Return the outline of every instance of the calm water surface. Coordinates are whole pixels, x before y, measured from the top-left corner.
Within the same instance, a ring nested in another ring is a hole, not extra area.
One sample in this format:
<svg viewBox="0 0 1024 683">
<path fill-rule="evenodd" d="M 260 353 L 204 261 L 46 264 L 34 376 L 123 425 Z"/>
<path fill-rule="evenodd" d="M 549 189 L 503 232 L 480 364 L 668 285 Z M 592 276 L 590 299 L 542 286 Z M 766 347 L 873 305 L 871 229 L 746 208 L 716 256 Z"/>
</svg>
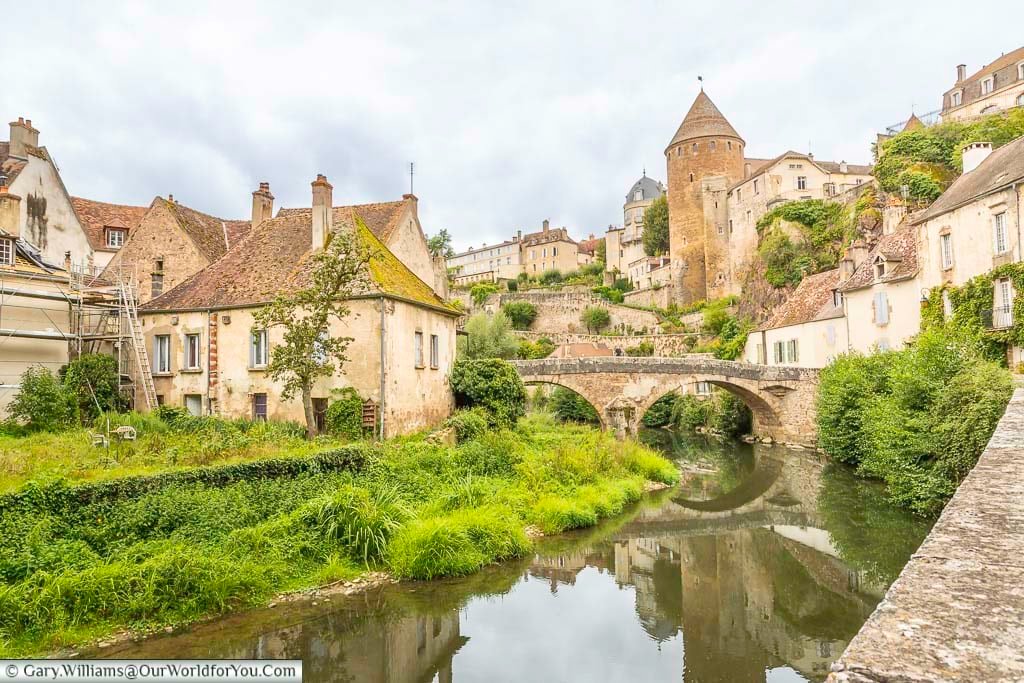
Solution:
<svg viewBox="0 0 1024 683">
<path fill-rule="evenodd" d="M 108 657 L 302 658 L 306 682 L 327 681 L 415 682 L 426 681 L 682 681 L 692 682 L 821 681 L 925 535 L 929 526 L 886 504 L 880 488 L 808 452 L 680 438 L 654 429 L 643 437 L 676 459 L 685 474 L 679 487 L 650 496 L 629 513 L 588 531 L 542 542 L 535 556 L 489 568 L 465 579 L 399 585 L 316 605 L 291 605 L 234 615 L 184 633 L 104 651 Z"/>
</svg>

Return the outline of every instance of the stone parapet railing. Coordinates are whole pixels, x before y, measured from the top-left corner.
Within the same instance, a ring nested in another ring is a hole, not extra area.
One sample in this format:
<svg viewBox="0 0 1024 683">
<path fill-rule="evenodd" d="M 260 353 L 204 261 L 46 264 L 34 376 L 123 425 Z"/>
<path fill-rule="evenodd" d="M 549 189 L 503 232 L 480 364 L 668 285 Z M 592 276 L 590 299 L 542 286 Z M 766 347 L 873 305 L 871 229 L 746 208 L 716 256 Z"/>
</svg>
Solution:
<svg viewBox="0 0 1024 683">
<path fill-rule="evenodd" d="M 882 601 L 836 663 L 828 680 L 833 683 L 931 683 L 943 681 L 1024 681 L 1024 389 L 1017 389 L 978 463 L 961 484 L 923 544 L 907 564 Z"/>
<path fill-rule="evenodd" d="M 601 335 L 576 333 L 516 331 L 516 335 L 533 342 L 546 337 L 556 345 L 571 344 L 601 344 L 612 350 L 617 349 L 625 350 L 646 343 L 654 347 L 654 356 L 669 357 L 684 355 L 700 341 L 702 335 L 695 333 L 677 334 L 619 335 Z"/>
</svg>

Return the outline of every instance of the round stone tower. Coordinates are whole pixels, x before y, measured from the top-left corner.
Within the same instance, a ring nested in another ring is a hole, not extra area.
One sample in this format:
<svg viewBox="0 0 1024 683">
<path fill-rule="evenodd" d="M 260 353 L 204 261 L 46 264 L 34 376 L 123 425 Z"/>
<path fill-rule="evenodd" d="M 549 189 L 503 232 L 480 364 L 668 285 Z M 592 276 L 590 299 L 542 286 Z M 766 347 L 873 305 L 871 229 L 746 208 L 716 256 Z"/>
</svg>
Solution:
<svg viewBox="0 0 1024 683">
<path fill-rule="evenodd" d="M 711 196 L 711 189 L 718 190 L 742 179 L 744 166 L 744 141 L 705 93 L 701 90 L 665 151 L 667 167 L 670 249 L 675 301 L 685 304 L 708 298 L 708 272 L 721 272 L 723 265 L 714 261 L 728 258 L 727 249 L 708 241 L 727 241 L 728 233 L 719 236 L 715 224 L 715 213 L 724 211 L 724 202 Z M 715 202 L 723 203 L 721 207 L 714 207 Z"/>
</svg>

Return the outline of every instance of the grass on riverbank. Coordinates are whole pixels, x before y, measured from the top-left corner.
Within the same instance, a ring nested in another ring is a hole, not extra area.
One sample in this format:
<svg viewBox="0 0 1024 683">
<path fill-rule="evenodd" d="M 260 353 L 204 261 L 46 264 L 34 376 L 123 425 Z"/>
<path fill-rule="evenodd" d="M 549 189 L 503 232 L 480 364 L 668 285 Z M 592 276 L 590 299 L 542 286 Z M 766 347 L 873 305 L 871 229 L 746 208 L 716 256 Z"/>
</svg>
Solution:
<svg viewBox="0 0 1024 683">
<path fill-rule="evenodd" d="M 268 458 L 303 457 L 342 443 L 330 437 L 320 437 L 313 441 L 306 440 L 304 428 L 296 423 L 262 422 L 188 417 L 170 425 L 151 414 L 127 413 L 100 417 L 92 429 L 76 429 L 60 432 L 39 432 L 22 435 L 0 434 L 0 494 L 15 490 L 29 480 L 42 481 L 65 479 L 72 483 L 78 483 L 177 470 L 199 466 L 224 464 Z M 108 416 L 111 431 L 122 424 L 136 427 L 138 438 L 133 441 L 111 440 L 109 448 L 93 446 L 90 432 L 106 432 Z"/>
<path fill-rule="evenodd" d="M 177 484 L 133 499 L 103 500 L 69 508 L 49 509 L 45 485 L 29 502 L 0 514 L 0 657 L 48 650 L 122 628 L 144 628 L 182 622 L 261 602 L 277 592 L 315 586 L 381 567 L 405 579 L 469 574 L 488 563 L 523 554 L 531 547 L 523 528 L 531 523 L 550 533 L 593 524 L 639 498 L 647 480 L 674 483 L 678 474 L 671 463 L 635 442 L 621 442 L 592 428 L 557 424 L 547 415 L 523 418 L 515 429 L 487 433 L 456 447 L 433 444 L 420 437 L 365 447 L 366 463 L 360 472 L 312 473 L 295 478 L 242 481 L 217 488 L 199 484 Z"/>
</svg>

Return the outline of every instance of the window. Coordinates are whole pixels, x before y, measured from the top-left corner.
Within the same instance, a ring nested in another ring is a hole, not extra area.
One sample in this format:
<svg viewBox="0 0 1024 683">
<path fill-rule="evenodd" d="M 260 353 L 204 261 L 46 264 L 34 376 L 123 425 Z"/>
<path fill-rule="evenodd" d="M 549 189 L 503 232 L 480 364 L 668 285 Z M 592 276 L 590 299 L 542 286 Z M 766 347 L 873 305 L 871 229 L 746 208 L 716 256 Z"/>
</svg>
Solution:
<svg viewBox="0 0 1024 683">
<path fill-rule="evenodd" d="M 423 332 L 417 330 L 414 334 L 414 359 L 416 368 L 424 368 Z"/>
<path fill-rule="evenodd" d="M 193 416 L 198 416 L 202 415 L 202 396 L 198 394 L 186 394 L 184 397 L 184 404 L 187 411 Z"/>
<path fill-rule="evenodd" d="M 709 151 L 716 151 L 716 141 L 711 141 L 709 144 Z"/>
<path fill-rule="evenodd" d="M 989 94 L 993 92 L 995 88 L 995 79 L 994 75 L 989 77 L 982 80 L 981 85 L 981 94 L 985 95 Z"/>
<path fill-rule="evenodd" d="M 545 258 L 546 258 L 547 254 L 547 248 L 543 248 L 542 251 L 542 257 Z"/>
<path fill-rule="evenodd" d="M 767 363 L 765 346 L 759 342 L 756 346 L 756 355 L 755 362 L 763 365 Z"/>
<path fill-rule="evenodd" d="M 742 201 L 742 188 L 737 188 L 736 193 L 737 202 L 738 201 Z"/>
<path fill-rule="evenodd" d="M 689 180 L 691 183 L 694 182 L 694 175 L 695 174 L 691 173 L 689 175 Z"/>
<path fill-rule="evenodd" d="M 784 342 L 780 341 L 773 342 L 773 358 L 775 364 L 780 364 L 784 363 L 785 359 L 785 351 Z"/>
<path fill-rule="evenodd" d="M 692 146 L 692 151 L 695 156 L 698 152 L 698 143 L 693 143 Z"/>
<path fill-rule="evenodd" d="M 752 213 L 749 209 L 746 213 L 746 221 L 749 225 L 752 221 Z"/>
<path fill-rule="evenodd" d="M 634 194 L 634 201 L 641 201 L 643 198 L 643 191 L 641 190 L 637 190 Z"/>
<path fill-rule="evenodd" d="M 190 370 L 195 370 L 200 369 L 200 334 L 185 334 L 185 369 Z"/>
<path fill-rule="evenodd" d="M 875 263 L 875 275 L 876 279 L 882 279 L 885 275 L 885 261 L 880 260 Z"/>
<path fill-rule="evenodd" d="M 878 292 L 874 294 L 873 306 L 874 322 L 878 325 L 886 325 L 889 321 L 889 307 L 886 292 Z"/>
<path fill-rule="evenodd" d="M 951 107 L 959 107 L 962 103 L 962 91 L 958 91 L 951 93 Z"/>
<path fill-rule="evenodd" d="M 1006 224 L 1006 214 L 1005 212 L 994 215 L 994 253 L 997 255 L 1006 253 L 1008 250 L 1008 246 Z"/>
<path fill-rule="evenodd" d="M 254 421 L 267 421 L 267 393 L 254 393 L 252 396 L 252 417 Z"/>
<path fill-rule="evenodd" d="M 732 234 L 733 232 L 733 221 L 731 218 L 729 221 L 729 233 Z"/>
<path fill-rule="evenodd" d="M 123 245 L 125 236 L 125 230 L 116 230 L 112 229 L 107 231 L 107 247 L 119 248 Z"/>
<path fill-rule="evenodd" d="M 154 339 L 153 364 L 153 371 L 158 374 L 166 374 L 170 372 L 170 335 L 156 335 Z"/>
<path fill-rule="evenodd" d="M 759 194 L 759 190 L 758 181 L 759 180 L 755 179 L 753 181 L 753 191 L 754 195 L 755 195 Z"/>
<path fill-rule="evenodd" d="M 695 389 L 695 393 L 698 395 L 710 395 L 712 391 L 710 382 L 704 381 L 697 381 Z"/>
<path fill-rule="evenodd" d="M 732 149 L 732 143 L 731 141 L 727 141 L 727 150 L 731 151 Z"/>
<path fill-rule="evenodd" d="M 842 307 L 844 302 L 844 296 L 842 292 L 838 290 L 833 290 L 833 305 L 838 308 Z"/>
<path fill-rule="evenodd" d="M 14 241 L 10 239 L 0 239 L 0 265 L 4 265 L 13 266 L 15 261 L 15 252 Z"/>
<path fill-rule="evenodd" d="M 807 180 L 806 176 L 798 176 L 796 179 L 797 190 L 807 190 Z"/>
<path fill-rule="evenodd" d="M 439 339 L 438 335 L 432 334 L 430 337 L 430 367 L 434 369 L 439 369 Z"/>
<path fill-rule="evenodd" d="M 996 329 L 1003 329 L 1012 327 L 1013 323 L 1013 314 L 1012 307 L 1014 298 L 1014 294 L 1011 281 L 1007 278 L 995 280 L 995 296 L 992 325 Z"/>
<path fill-rule="evenodd" d="M 318 338 L 313 344 L 312 354 L 312 360 L 318 365 L 324 365 L 327 361 L 327 351 L 324 344 L 328 337 L 327 331 L 323 331 Z"/>
<path fill-rule="evenodd" d="M 1024 62 L 1022 62 L 1017 65 L 1017 76 L 1019 80 L 1024 80 Z"/>
<path fill-rule="evenodd" d="M 552 247 L 552 255 L 553 257 L 557 256 L 557 247 Z"/>
<path fill-rule="evenodd" d="M 151 296 L 154 298 L 158 296 L 162 293 L 163 285 L 163 274 L 155 272 L 151 274 Z"/>
<path fill-rule="evenodd" d="M 953 256 L 951 234 L 942 234 L 940 237 L 940 246 L 942 269 L 945 270 L 952 268 L 953 264 Z"/>
<path fill-rule="evenodd" d="M 786 363 L 794 363 L 798 362 L 798 340 L 793 339 L 786 342 Z"/>
<path fill-rule="evenodd" d="M 720 235 L 724 234 L 724 225 L 720 223 L 717 223 L 717 231 Z"/>
<path fill-rule="evenodd" d="M 252 330 L 250 338 L 250 349 L 249 364 L 250 368 L 263 368 L 267 366 L 268 362 L 268 334 L 266 329 Z"/>
<path fill-rule="evenodd" d="M 823 184 L 823 189 L 825 197 L 830 197 L 836 194 L 835 188 L 835 184 L 831 182 Z"/>
</svg>

